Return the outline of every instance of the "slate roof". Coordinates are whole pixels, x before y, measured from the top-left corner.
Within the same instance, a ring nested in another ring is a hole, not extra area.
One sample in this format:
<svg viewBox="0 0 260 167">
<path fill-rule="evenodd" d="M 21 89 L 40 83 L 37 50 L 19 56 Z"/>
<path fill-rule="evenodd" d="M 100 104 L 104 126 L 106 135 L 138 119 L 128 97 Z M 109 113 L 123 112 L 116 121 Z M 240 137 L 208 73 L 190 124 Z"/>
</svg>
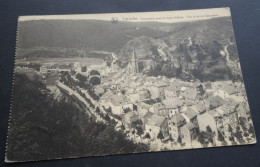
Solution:
<svg viewBox="0 0 260 167">
<path fill-rule="evenodd" d="M 205 88 L 208 89 L 212 89 L 212 87 L 211 82 L 206 82 L 205 84 Z"/>
<path fill-rule="evenodd" d="M 188 100 L 190 99 L 185 99 L 184 102 L 187 106 L 190 106 L 195 104 L 194 101 Z"/>
<path fill-rule="evenodd" d="M 137 104 L 139 105 L 137 106 L 141 106 L 147 109 L 149 109 L 151 106 L 152 108 L 152 106 L 146 103 L 142 102 L 141 102 Z"/>
<path fill-rule="evenodd" d="M 162 124 L 166 119 L 166 117 L 161 116 L 154 114 L 153 114 L 149 120 L 148 120 L 146 124 L 148 125 L 160 127 Z"/>
<path fill-rule="evenodd" d="M 194 124 L 190 122 L 185 125 L 185 127 L 189 130 L 191 130 L 195 128 Z"/>
<path fill-rule="evenodd" d="M 103 94 L 100 99 L 103 100 L 109 99 L 113 96 L 116 95 L 110 90 L 109 90 Z"/>
<path fill-rule="evenodd" d="M 171 85 L 166 87 L 165 90 L 175 91 L 179 91 L 180 89 L 180 85 L 176 84 L 171 84 Z"/>
<path fill-rule="evenodd" d="M 174 101 L 166 100 L 162 102 L 164 103 L 166 108 L 171 109 L 173 109 L 178 108 L 178 104 L 173 102 Z"/>
<path fill-rule="evenodd" d="M 133 117 L 137 116 L 137 113 L 136 113 L 132 111 L 131 112 L 127 112 L 124 117 L 125 117 L 125 121 L 130 123 L 130 118 Z"/>
<path fill-rule="evenodd" d="M 214 107 L 218 107 L 224 104 L 224 103 L 223 99 L 218 96 L 214 96 L 210 98 L 210 104 Z"/>
<path fill-rule="evenodd" d="M 208 114 L 215 118 L 215 117 L 219 117 L 223 115 L 224 114 L 220 114 L 215 108 L 215 110 L 211 110 L 207 111 Z"/>
<path fill-rule="evenodd" d="M 226 92 L 230 95 L 234 94 L 238 92 L 233 86 L 229 85 L 225 85 L 220 89 Z"/>
<path fill-rule="evenodd" d="M 223 107 L 222 105 L 221 107 L 234 110 L 237 106 L 238 108 L 239 103 L 235 101 L 231 98 L 228 98 L 224 104 L 223 103 Z"/>
<path fill-rule="evenodd" d="M 176 97 L 177 98 L 173 98 L 170 100 L 164 100 L 163 103 L 164 104 L 166 108 L 178 108 L 178 106 L 182 106 L 183 105 L 183 101 Z"/>
<path fill-rule="evenodd" d="M 113 105 L 118 106 L 124 105 L 127 104 L 131 104 L 130 98 L 129 100 L 125 95 L 119 94 L 116 95 L 112 96 L 111 101 Z"/>
<path fill-rule="evenodd" d="M 129 95 L 134 93 L 134 89 L 130 88 L 126 88 L 125 86 L 126 91 L 125 94 L 128 95 Z"/>
<path fill-rule="evenodd" d="M 165 87 L 169 85 L 170 84 L 166 84 L 165 82 L 160 81 L 158 82 L 157 82 L 153 85 L 156 87 Z"/>
<path fill-rule="evenodd" d="M 207 113 L 214 117 L 218 116 L 217 115 L 217 111 L 215 110 L 211 110 L 207 111 Z"/>
<path fill-rule="evenodd" d="M 198 113 L 194 110 L 190 108 L 189 108 L 181 113 L 185 114 L 189 119 L 191 119 L 198 115 Z"/>
<path fill-rule="evenodd" d="M 194 100 L 196 97 L 198 93 L 195 89 L 191 88 L 185 88 L 187 89 L 183 90 L 183 92 L 184 93 L 180 94 L 186 98 Z"/>
<path fill-rule="evenodd" d="M 185 118 L 181 115 L 175 115 L 171 120 L 171 122 L 175 123 L 177 126 L 181 126 L 185 124 L 186 122 Z"/>
<path fill-rule="evenodd" d="M 153 115 L 153 113 L 148 111 L 148 113 L 147 111 L 145 115 L 144 116 L 144 124 L 147 124 L 148 120 L 150 120 L 150 119 Z"/>
<path fill-rule="evenodd" d="M 192 105 L 192 109 L 193 109 L 198 112 L 201 113 L 206 110 L 206 108 L 204 104 L 200 103 L 197 104 L 193 106 Z"/>
<path fill-rule="evenodd" d="M 166 106 L 162 103 L 161 102 L 153 104 L 153 107 L 158 110 L 164 109 L 165 107 Z"/>
</svg>

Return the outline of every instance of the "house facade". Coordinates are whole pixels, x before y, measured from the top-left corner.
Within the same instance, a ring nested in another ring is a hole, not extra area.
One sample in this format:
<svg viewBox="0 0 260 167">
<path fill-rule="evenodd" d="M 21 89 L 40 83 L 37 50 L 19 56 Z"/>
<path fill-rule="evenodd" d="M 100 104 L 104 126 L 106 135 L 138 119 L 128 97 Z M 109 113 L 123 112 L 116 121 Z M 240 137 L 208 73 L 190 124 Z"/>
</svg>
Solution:
<svg viewBox="0 0 260 167">
<path fill-rule="evenodd" d="M 165 117 L 154 114 L 153 114 L 147 122 L 146 121 L 145 127 L 145 131 L 150 134 L 151 138 L 153 139 L 157 138 L 158 135 L 160 131 L 161 131 L 164 137 L 168 136 L 169 134 L 168 125 L 168 121 L 166 117 L 165 119 Z"/>
</svg>

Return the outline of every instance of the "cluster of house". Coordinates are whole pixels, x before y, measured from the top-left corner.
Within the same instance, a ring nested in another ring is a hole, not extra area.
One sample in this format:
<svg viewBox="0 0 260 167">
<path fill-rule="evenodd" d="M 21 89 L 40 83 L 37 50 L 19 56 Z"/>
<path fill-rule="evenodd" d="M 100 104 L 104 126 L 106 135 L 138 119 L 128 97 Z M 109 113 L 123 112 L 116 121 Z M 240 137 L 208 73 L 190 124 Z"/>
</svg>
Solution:
<svg viewBox="0 0 260 167">
<path fill-rule="evenodd" d="M 245 93 L 244 85 L 240 82 L 233 83 L 230 81 L 211 82 L 201 83 L 197 81 L 193 82 L 187 82 L 175 78 L 157 77 L 149 77 L 138 73 L 137 62 L 135 56 L 131 56 L 133 57 L 126 69 L 110 68 L 104 63 L 100 65 L 94 65 L 87 67 L 77 62 L 73 64 L 73 68 L 76 72 L 87 75 L 90 70 L 94 69 L 99 71 L 102 78 L 102 82 L 94 88 L 96 94 L 100 96 L 100 103 L 106 110 L 110 108 L 112 113 L 122 117 L 122 122 L 126 129 L 132 129 L 132 123 L 138 120 L 142 120 L 144 131 L 149 134 L 152 139 L 157 137 L 160 131 L 165 138 L 170 138 L 176 141 L 181 138 L 184 143 L 189 144 L 195 139 L 197 134 L 202 131 L 207 131 L 208 126 L 216 135 L 220 133 L 228 138 L 230 129 L 235 132 L 237 128 L 239 117 L 245 118 L 245 124 L 247 119 L 250 115 Z M 49 69 L 45 66 L 40 67 L 40 73 L 47 73 Z"/>
<path fill-rule="evenodd" d="M 194 82 L 196 83 L 182 81 L 177 79 L 170 79 L 163 77 L 147 77 L 140 74 L 128 75 L 122 73 L 118 73 L 111 78 L 95 88 L 96 93 L 101 95 L 100 102 L 104 108 L 110 108 L 112 113 L 121 116 L 126 129 L 132 129 L 131 124 L 137 120 L 142 120 L 145 133 L 149 133 L 151 138 L 156 138 L 160 130 L 165 138 L 170 138 L 177 141 L 180 136 L 183 142 L 190 144 L 197 134 L 202 131 L 207 131 L 208 126 L 217 137 L 218 132 L 227 137 L 229 136 L 230 126 L 235 133 L 240 117 L 249 118 L 249 110 L 243 86 L 241 83 L 233 83 L 228 81 L 210 82 L 204 83 Z"/>
</svg>

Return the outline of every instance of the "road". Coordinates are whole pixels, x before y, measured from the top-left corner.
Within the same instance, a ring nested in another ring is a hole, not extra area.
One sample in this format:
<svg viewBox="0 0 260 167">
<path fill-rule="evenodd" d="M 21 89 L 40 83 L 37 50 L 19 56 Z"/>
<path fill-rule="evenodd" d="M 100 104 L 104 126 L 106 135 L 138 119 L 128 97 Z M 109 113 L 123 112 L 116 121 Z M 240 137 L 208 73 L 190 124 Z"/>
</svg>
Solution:
<svg viewBox="0 0 260 167">
<path fill-rule="evenodd" d="M 73 95 L 79 100 L 85 104 L 87 106 L 88 110 L 86 110 L 86 113 L 90 116 L 94 116 L 96 119 L 96 121 L 101 122 L 107 124 L 107 121 L 102 118 L 99 114 L 95 112 L 95 111 L 98 106 L 100 110 L 103 114 L 107 114 L 107 113 L 99 103 L 90 96 L 86 90 L 84 91 L 83 91 L 86 97 L 86 98 L 90 99 L 90 100 L 95 107 L 96 108 L 92 109 L 87 101 L 80 95 L 78 93 L 67 86 L 60 82 L 58 82 L 57 86 L 61 88 L 66 90 L 69 95 Z M 121 127 L 122 126 L 122 122 L 109 115 L 108 115 L 109 117 L 117 122 L 116 126 L 115 125 L 116 130 L 120 130 L 116 127 Z"/>
<path fill-rule="evenodd" d="M 105 109 L 99 104 L 101 103 L 99 103 L 90 96 L 86 90 L 85 89 L 84 93 L 87 98 L 91 100 L 92 104 L 96 105 L 95 106 L 95 110 L 98 106 L 100 110 L 103 114 L 107 114 L 107 111 L 103 110 Z M 107 116 L 111 117 L 109 118 L 115 120 L 117 123 L 116 127 L 121 127 L 122 126 L 122 122 L 121 121 L 116 119 L 113 117 L 109 115 Z"/>
<path fill-rule="evenodd" d="M 226 57 L 226 61 L 230 63 L 232 63 L 232 61 L 230 61 L 230 55 L 227 49 L 227 47 L 234 44 L 234 43 L 231 42 L 229 38 L 228 39 L 229 44 L 228 44 L 224 46 L 224 50 Z"/>
<path fill-rule="evenodd" d="M 106 121 L 95 112 L 94 113 L 94 109 L 91 109 L 91 108 L 88 102 L 81 96 L 75 91 L 70 88 L 62 83 L 60 82 L 59 81 L 57 85 L 59 89 L 60 88 L 61 88 L 66 90 L 69 95 L 74 95 L 75 97 L 86 105 L 88 109 L 87 108 L 86 113 L 90 116 L 94 115 L 94 116 L 96 119 L 96 121 L 104 123 L 106 123 Z"/>
</svg>

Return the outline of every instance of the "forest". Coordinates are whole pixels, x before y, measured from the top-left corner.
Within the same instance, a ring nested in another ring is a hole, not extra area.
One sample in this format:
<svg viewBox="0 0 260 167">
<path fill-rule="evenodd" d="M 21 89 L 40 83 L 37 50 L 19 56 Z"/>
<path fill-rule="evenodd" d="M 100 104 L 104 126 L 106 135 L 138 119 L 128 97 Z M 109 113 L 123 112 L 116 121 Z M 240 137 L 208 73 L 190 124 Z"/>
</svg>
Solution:
<svg viewBox="0 0 260 167">
<path fill-rule="evenodd" d="M 88 117 L 83 108 L 78 107 L 75 101 L 68 96 L 63 95 L 63 98 L 55 99 L 51 93 L 45 86 L 44 84 L 37 80 L 30 81 L 26 75 L 16 73 L 14 82 L 15 88 L 13 92 L 11 113 L 9 126 L 10 126 L 8 134 L 7 160 L 24 161 L 38 160 L 60 158 L 71 157 L 69 158 L 77 157 L 101 155 L 114 154 L 120 154 L 138 152 L 148 152 L 148 147 L 144 144 L 137 144 L 127 139 L 124 133 L 116 131 L 113 126 L 101 123 L 97 123 L 93 118 Z"/>
</svg>

